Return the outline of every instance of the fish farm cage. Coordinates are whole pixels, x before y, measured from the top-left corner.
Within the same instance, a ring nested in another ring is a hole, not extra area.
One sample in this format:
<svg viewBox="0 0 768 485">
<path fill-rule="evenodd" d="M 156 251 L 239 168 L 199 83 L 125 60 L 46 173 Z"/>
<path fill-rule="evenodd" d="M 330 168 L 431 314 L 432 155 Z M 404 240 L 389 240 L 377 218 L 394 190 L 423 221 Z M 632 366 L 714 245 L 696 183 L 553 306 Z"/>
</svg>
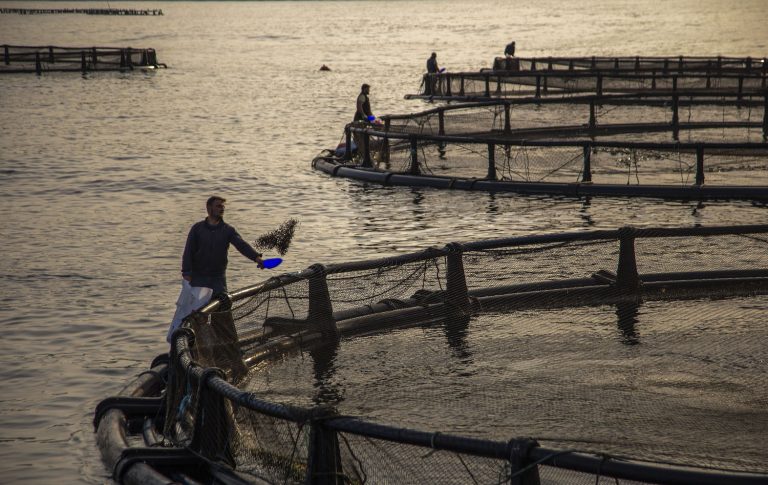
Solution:
<svg viewBox="0 0 768 485">
<path fill-rule="evenodd" d="M 3 61 L 0 65 L 0 74 L 27 73 L 35 73 L 39 75 L 45 72 L 80 72 L 84 73 L 94 71 L 129 71 L 135 69 L 146 69 L 167 68 L 166 64 L 158 62 L 156 50 L 151 48 L 111 47 L 74 47 L 2 45 Z"/>
<path fill-rule="evenodd" d="M 601 95 L 605 94 L 648 93 L 670 94 L 679 93 L 706 93 L 735 92 L 741 95 L 765 93 L 767 86 L 768 71 L 762 70 L 729 70 L 725 69 L 709 72 L 696 72 L 690 71 L 667 73 L 654 71 L 610 70 L 556 70 L 498 71 L 429 73 L 423 75 L 419 93 L 406 95 L 405 99 L 422 99 L 452 101 L 466 101 L 527 96 L 543 97 L 585 94 Z"/>
<path fill-rule="evenodd" d="M 496 99 L 469 103 L 451 103 L 417 113 L 381 116 L 379 123 L 357 122 L 347 125 L 344 139 L 335 150 L 323 150 L 313 161 L 313 167 L 328 174 L 388 185 L 411 185 L 441 188 L 547 194 L 638 196 L 673 198 L 725 198 L 768 199 L 768 94 L 748 95 L 733 91 L 718 93 L 677 94 L 641 93 L 618 95 Z"/>
<path fill-rule="evenodd" d="M 705 72 L 711 72 L 724 70 L 758 72 L 765 72 L 768 68 L 768 58 L 748 56 L 743 57 L 721 56 L 584 56 L 580 57 L 568 56 L 522 57 L 511 56 L 494 58 L 492 70 L 556 70 L 560 69 L 577 70 L 590 70 L 655 71 L 662 73 Z"/>
<path fill-rule="evenodd" d="M 276 276 L 218 299 L 188 317 L 173 335 L 170 352 L 160 356 L 117 396 L 103 400 L 95 411 L 96 438 L 106 463 L 119 483 L 334 484 L 617 484 L 768 484 L 765 438 L 768 434 L 768 331 L 768 225 L 677 228 L 632 228 L 558 233 L 456 243 L 381 259 L 311 266 L 302 271 Z"/>
<path fill-rule="evenodd" d="M 471 101 L 524 96 L 565 96 L 589 94 L 598 95 L 624 93 L 676 93 L 682 91 L 704 93 L 732 91 L 745 94 L 765 92 L 768 73 L 768 59 L 745 57 L 692 57 L 688 56 L 668 57 L 598 57 L 495 58 L 493 68 L 472 72 L 453 72 L 424 74 L 419 93 L 406 95 L 406 99 L 421 99 L 455 101 Z"/>
</svg>

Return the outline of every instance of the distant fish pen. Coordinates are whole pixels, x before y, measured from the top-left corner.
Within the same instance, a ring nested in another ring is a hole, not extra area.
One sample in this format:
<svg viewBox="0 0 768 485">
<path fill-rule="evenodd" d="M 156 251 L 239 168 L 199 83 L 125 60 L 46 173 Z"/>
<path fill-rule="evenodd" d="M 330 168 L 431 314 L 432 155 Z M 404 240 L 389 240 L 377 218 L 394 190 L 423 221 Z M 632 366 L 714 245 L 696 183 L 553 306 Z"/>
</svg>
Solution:
<svg viewBox="0 0 768 485">
<path fill-rule="evenodd" d="M 284 274 L 237 291 L 189 316 L 172 337 L 171 351 L 159 357 L 118 395 L 101 401 L 94 414 L 98 445 L 118 484 L 198 483 L 261 484 L 467 483 L 554 484 L 594 483 L 701 484 L 766 484 L 768 476 L 764 443 L 768 430 L 768 332 L 764 319 L 768 306 L 768 225 L 716 227 L 621 229 L 536 235 L 460 243 L 377 260 L 311 266 L 300 272 Z"/>
<path fill-rule="evenodd" d="M 2 53 L 3 61 L 0 65 L 0 73 L 35 73 L 39 75 L 45 72 L 80 72 L 84 73 L 94 71 L 129 71 L 135 69 L 146 69 L 167 68 L 166 64 L 158 62 L 156 51 L 152 48 L 84 47 L 31 46 L 2 45 Z"/>
<path fill-rule="evenodd" d="M 63 14 L 109 15 L 126 16 L 153 16 L 164 15 L 162 9 L 141 9 L 83 8 L 47 8 L 43 9 L 39 8 L 30 9 L 26 8 L 0 8 L 0 14 L 38 15 Z"/>
<path fill-rule="evenodd" d="M 768 59 L 750 56 L 742 57 L 716 56 L 592 56 L 574 57 L 570 56 L 560 57 L 548 56 L 544 57 L 498 57 L 494 59 L 492 71 L 513 70 L 557 70 L 561 69 L 576 70 L 603 70 L 624 71 L 669 73 L 700 72 L 714 72 L 724 70 L 758 72 L 768 70 Z"/>
<path fill-rule="evenodd" d="M 332 175 L 388 185 L 424 186 L 447 189 L 506 191 L 532 194 L 597 195 L 703 199 L 712 198 L 768 200 L 768 97 L 765 92 L 755 96 L 736 91 L 704 94 L 646 94 L 497 99 L 489 101 L 451 104 L 412 114 L 381 116 L 381 123 L 354 122 L 346 127 L 344 140 L 337 149 L 323 150 L 312 162 L 314 168 Z"/>
<path fill-rule="evenodd" d="M 466 101 L 529 96 L 540 97 L 582 95 L 589 94 L 596 95 L 640 93 L 657 94 L 712 94 L 734 92 L 741 95 L 763 94 L 768 88 L 768 72 L 762 68 L 758 71 L 725 69 L 699 73 L 690 71 L 676 72 L 593 70 L 549 70 L 453 72 L 423 75 L 419 93 L 406 95 L 405 99 L 423 99 L 453 101 Z"/>
</svg>

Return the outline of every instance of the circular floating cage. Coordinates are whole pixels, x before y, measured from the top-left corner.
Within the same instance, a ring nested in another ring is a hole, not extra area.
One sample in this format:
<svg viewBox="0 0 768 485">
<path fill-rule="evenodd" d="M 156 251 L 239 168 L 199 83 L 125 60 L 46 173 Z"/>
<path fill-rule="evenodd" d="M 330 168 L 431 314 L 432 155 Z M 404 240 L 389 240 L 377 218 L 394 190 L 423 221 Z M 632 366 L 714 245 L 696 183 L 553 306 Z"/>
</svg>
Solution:
<svg viewBox="0 0 768 485">
<path fill-rule="evenodd" d="M 422 99 L 456 101 L 473 101 L 524 96 L 547 97 L 558 97 L 589 94 L 597 96 L 622 93 L 669 94 L 687 91 L 702 94 L 707 93 L 736 92 L 742 95 L 765 93 L 768 74 L 768 59 L 745 57 L 634 57 L 568 57 L 522 58 L 517 57 L 495 58 L 492 69 L 469 72 L 428 73 L 423 75 L 418 94 L 406 95 L 406 99 Z"/>
<path fill-rule="evenodd" d="M 288 273 L 238 291 L 189 316 L 173 336 L 170 354 L 160 357 L 118 396 L 104 400 L 95 411 L 99 446 L 117 481 L 124 483 L 396 483 L 510 483 L 530 485 L 594 483 L 767 484 L 765 438 L 768 434 L 768 327 L 768 225 L 722 227 L 622 229 L 538 235 L 461 243 L 378 260 L 313 266 L 296 273 Z"/>
<path fill-rule="evenodd" d="M 737 92 L 697 94 L 690 92 L 686 94 L 644 94 L 506 99 L 441 106 L 414 114 L 381 116 L 381 123 L 354 122 L 345 128 L 345 139 L 336 150 L 324 150 L 313 161 L 313 167 L 329 174 L 390 185 L 412 185 L 442 188 L 552 194 L 638 196 L 673 198 L 725 198 L 768 199 L 768 122 L 766 94 L 744 95 Z"/>
</svg>

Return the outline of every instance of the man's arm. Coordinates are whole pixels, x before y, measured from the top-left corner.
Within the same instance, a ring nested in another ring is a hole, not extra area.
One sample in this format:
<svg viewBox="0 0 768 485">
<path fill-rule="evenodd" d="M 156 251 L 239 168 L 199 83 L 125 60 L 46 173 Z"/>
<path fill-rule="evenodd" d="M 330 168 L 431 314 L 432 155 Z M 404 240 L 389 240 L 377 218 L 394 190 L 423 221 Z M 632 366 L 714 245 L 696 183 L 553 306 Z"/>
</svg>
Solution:
<svg viewBox="0 0 768 485">
<path fill-rule="evenodd" d="M 263 268 L 262 254 L 257 252 L 253 247 L 244 240 L 233 227 L 230 241 L 242 255 L 255 262 L 256 262 L 259 268 Z"/>
</svg>

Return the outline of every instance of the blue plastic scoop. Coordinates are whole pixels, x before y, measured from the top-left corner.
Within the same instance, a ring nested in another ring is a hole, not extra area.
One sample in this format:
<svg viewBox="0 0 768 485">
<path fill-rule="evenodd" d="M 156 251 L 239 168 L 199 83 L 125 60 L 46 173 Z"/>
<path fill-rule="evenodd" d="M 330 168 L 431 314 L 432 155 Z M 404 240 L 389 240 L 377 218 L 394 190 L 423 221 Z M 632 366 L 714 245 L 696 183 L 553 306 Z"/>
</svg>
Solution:
<svg viewBox="0 0 768 485">
<path fill-rule="evenodd" d="M 269 258 L 271 259 L 267 259 L 263 260 L 263 265 L 264 269 L 270 269 L 274 268 L 278 266 L 283 262 L 283 258 Z"/>
</svg>

